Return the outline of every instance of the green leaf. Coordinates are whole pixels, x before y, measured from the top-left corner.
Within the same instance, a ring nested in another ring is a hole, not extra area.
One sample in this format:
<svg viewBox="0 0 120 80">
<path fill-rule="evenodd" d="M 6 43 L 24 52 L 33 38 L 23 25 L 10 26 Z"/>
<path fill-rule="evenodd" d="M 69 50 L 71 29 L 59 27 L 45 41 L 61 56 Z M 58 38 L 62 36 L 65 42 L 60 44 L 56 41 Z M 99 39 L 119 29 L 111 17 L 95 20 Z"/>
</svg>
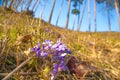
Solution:
<svg viewBox="0 0 120 80">
<path fill-rule="evenodd" d="M 80 13 L 81 12 L 77 9 L 73 9 L 72 11 L 73 12 L 71 13 L 76 15 Z"/>
<path fill-rule="evenodd" d="M 13 63 L 13 61 L 12 60 L 8 60 L 7 58 L 7 64 L 12 65 Z"/>
<path fill-rule="evenodd" d="M 32 59 L 29 63 L 30 66 L 34 66 L 36 64 L 36 60 L 34 59 Z"/>
</svg>

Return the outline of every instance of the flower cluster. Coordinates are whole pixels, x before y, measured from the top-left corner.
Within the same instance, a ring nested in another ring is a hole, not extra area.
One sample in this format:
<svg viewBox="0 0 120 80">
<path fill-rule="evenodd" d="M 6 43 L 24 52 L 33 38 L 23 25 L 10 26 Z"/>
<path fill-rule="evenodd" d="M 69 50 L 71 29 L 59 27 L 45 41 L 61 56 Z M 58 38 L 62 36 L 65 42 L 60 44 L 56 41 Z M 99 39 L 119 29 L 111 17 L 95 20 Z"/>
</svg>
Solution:
<svg viewBox="0 0 120 80">
<path fill-rule="evenodd" d="M 58 42 L 54 44 L 53 42 L 49 40 L 45 40 L 42 44 L 41 46 L 40 43 L 36 43 L 38 44 L 33 48 L 32 47 L 32 52 L 36 52 L 37 55 L 41 58 L 46 57 L 44 58 L 51 56 L 52 56 L 51 59 L 52 57 L 51 62 L 53 66 L 53 68 L 51 72 L 52 74 L 51 80 L 54 79 L 54 78 L 59 71 L 65 71 L 66 69 L 65 59 L 66 55 L 71 53 L 71 51 L 67 48 L 65 44 L 63 44 L 60 40 L 56 41 Z"/>
</svg>

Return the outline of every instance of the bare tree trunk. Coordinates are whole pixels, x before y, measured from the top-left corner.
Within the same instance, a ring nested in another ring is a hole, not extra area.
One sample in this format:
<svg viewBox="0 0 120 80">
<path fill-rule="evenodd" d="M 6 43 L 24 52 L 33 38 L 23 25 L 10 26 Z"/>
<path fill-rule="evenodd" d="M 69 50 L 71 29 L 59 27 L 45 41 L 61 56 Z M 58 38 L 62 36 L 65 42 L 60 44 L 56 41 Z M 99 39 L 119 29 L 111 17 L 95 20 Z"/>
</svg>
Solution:
<svg viewBox="0 0 120 80">
<path fill-rule="evenodd" d="M 86 6 L 87 0 L 85 0 L 82 12 L 82 16 L 81 17 L 79 26 L 77 27 L 77 31 L 79 31 L 80 30 L 83 18 Z"/>
<path fill-rule="evenodd" d="M 66 27 L 68 30 L 68 28 L 69 16 L 70 12 L 71 0 L 68 0 L 68 10 L 66 23 Z"/>
<path fill-rule="evenodd" d="M 50 10 L 50 16 L 48 22 L 49 24 L 51 21 L 52 17 L 55 4 L 56 0 L 53 0 L 51 12 Z"/>
<path fill-rule="evenodd" d="M 7 10 L 8 0 L 2 0 L 2 6 L 4 6 Z"/>
<path fill-rule="evenodd" d="M 33 6 L 32 11 L 33 11 L 36 5 L 39 0 L 36 0 Z"/>
<path fill-rule="evenodd" d="M 88 0 L 88 29 L 90 33 L 91 28 L 91 24 L 90 15 L 90 0 Z"/>
<path fill-rule="evenodd" d="M 73 23 L 72 30 L 74 30 L 76 18 L 76 14 L 74 14 L 74 19 Z"/>
<path fill-rule="evenodd" d="M 96 0 L 94 0 L 94 23 L 95 33 L 97 31 L 97 27 L 96 18 Z"/>
<path fill-rule="evenodd" d="M 8 2 L 8 0 L 6 0 L 5 4 L 5 8 L 7 8 Z"/>
<path fill-rule="evenodd" d="M 108 28 L 110 32 L 111 30 L 111 25 L 110 18 L 110 14 L 109 10 L 107 10 L 108 18 Z"/>
<path fill-rule="evenodd" d="M 21 4 L 21 12 L 25 10 L 24 5 L 26 1 L 27 0 L 23 0 Z"/>
<path fill-rule="evenodd" d="M 18 1 L 14 0 L 13 3 L 12 7 L 13 7 L 14 10 L 16 6 L 16 2 Z"/>
<path fill-rule="evenodd" d="M 106 1 L 106 7 L 108 20 L 108 30 L 111 31 L 111 27 L 110 16 L 110 12 L 109 12 L 107 0 Z"/>
<path fill-rule="evenodd" d="M 65 0 L 62 0 L 62 2 L 60 8 L 57 19 L 56 23 L 56 27 L 57 26 L 60 15 L 61 14 L 64 1 Z"/>
<path fill-rule="evenodd" d="M 32 0 L 28 0 L 28 5 L 26 5 L 27 11 L 29 11 L 29 8 L 32 2 Z"/>
<path fill-rule="evenodd" d="M 115 4 L 116 12 L 118 19 L 119 30 L 120 32 L 120 19 L 119 10 L 118 6 L 119 6 L 118 0 L 114 0 Z"/>
<path fill-rule="evenodd" d="M 43 7 L 40 12 L 40 19 L 42 19 L 42 16 L 44 11 L 46 7 L 47 1 L 49 0 L 46 0 Z"/>
<path fill-rule="evenodd" d="M 80 12 L 79 13 L 78 16 L 77 27 L 77 28 L 78 29 L 78 28 L 80 25 L 79 26 L 80 18 Z M 80 3 L 79 2 L 79 12 L 80 11 Z M 79 30 L 76 30 L 78 31 L 79 31 Z"/>
<path fill-rule="evenodd" d="M 9 8 L 12 9 L 12 7 L 14 0 L 12 0 L 10 4 Z"/>
<path fill-rule="evenodd" d="M 40 0 L 38 0 L 38 4 L 36 6 L 35 11 L 35 13 L 37 9 L 39 4 L 40 4 Z"/>
<path fill-rule="evenodd" d="M 17 9 L 23 0 L 19 0 L 17 5 L 15 9 L 17 10 Z"/>
<path fill-rule="evenodd" d="M 2 0 L 2 6 L 4 6 L 4 4 L 5 0 Z"/>
</svg>

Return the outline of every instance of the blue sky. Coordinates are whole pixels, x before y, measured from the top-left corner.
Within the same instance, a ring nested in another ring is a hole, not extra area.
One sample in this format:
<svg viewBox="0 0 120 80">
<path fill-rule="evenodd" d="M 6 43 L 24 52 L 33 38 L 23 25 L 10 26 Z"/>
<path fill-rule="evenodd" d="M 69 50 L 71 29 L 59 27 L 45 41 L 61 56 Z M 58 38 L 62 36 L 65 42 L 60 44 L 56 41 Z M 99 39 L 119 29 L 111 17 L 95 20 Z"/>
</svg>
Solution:
<svg viewBox="0 0 120 80">
<path fill-rule="evenodd" d="M 105 9 L 105 4 L 98 4 L 97 7 L 97 31 L 108 31 L 108 26 L 107 13 Z M 117 18 L 115 9 L 114 9 L 110 11 L 111 25 L 111 30 L 114 31 L 118 31 L 119 29 Z M 65 27 L 67 12 L 67 6 L 68 8 L 67 3 L 68 2 L 64 1 L 63 9 L 59 20 L 58 26 L 65 28 L 63 27 Z M 62 0 L 56 0 L 56 2 L 54 10 L 52 19 L 51 24 L 56 24 L 56 22 L 59 10 Z M 84 31 L 88 31 L 88 10 L 87 12 L 88 8 L 88 3 L 87 3 L 84 16 L 83 19 L 83 23 L 82 21 L 81 29 L 79 30 Z M 48 21 L 51 8 L 52 4 L 52 0 L 49 0 L 47 4 L 47 6 L 45 10 L 42 18 L 46 21 Z M 93 0 L 90 0 L 90 4 L 91 8 L 90 6 L 91 14 L 91 31 L 94 31 L 94 14 L 93 10 L 94 8 L 93 4 Z M 72 30 L 73 24 L 74 15 L 72 14 L 70 14 L 69 27 L 70 30 L 71 28 Z M 35 14 L 36 17 L 39 17 L 39 12 L 41 7 L 42 8 L 42 6 L 39 6 L 39 7 L 36 13 Z M 77 23 L 77 19 L 76 18 L 75 31 L 76 29 Z M 81 12 L 82 14 L 83 5 L 81 5 Z M 72 4 L 74 3 L 71 3 L 71 10 L 73 9 Z M 44 2 L 41 3 L 44 4 Z"/>
<path fill-rule="evenodd" d="M 105 4 L 98 4 L 97 7 L 97 31 L 108 31 L 108 26 L 107 13 L 105 9 Z M 64 2 L 62 12 L 60 16 L 59 23 L 58 21 L 58 26 L 63 27 L 61 28 L 65 28 L 66 19 L 67 13 L 67 8 L 68 8 L 67 4 L 68 4 L 66 0 L 64 0 Z M 119 31 L 119 28 L 116 14 L 115 9 L 114 9 L 110 11 L 111 26 L 111 30 L 114 31 Z M 82 23 L 80 30 L 81 31 L 88 31 L 88 6 L 87 6 L 88 4 L 87 2 L 85 12 Z M 53 15 L 52 19 L 51 24 L 54 24 L 55 26 L 57 18 L 60 7 L 62 0 L 56 0 L 55 9 L 54 7 Z M 47 5 L 43 13 L 42 18 L 44 20 L 47 22 L 49 18 L 50 12 L 52 5 L 52 1 L 54 0 L 48 0 Z M 94 31 L 94 14 L 93 10 L 94 12 L 93 8 L 94 10 L 93 4 L 93 0 L 90 0 L 90 5 L 91 21 L 91 31 Z M 34 15 L 35 15 L 35 18 L 39 18 L 40 17 L 40 13 L 43 8 L 44 3 L 45 5 L 45 0 L 40 0 L 41 2 L 38 7 L 37 10 Z M 74 15 L 70 13 L 69 25 L 69 29 L 72 29 L 73 25 L 73 23 Z M 81 5 L 80 13 L 80 17 L 81 19 L 81 14 L 83 9 L 83 5 Z M 77 27 L 77 20 L 78 16 L 76 19 L 75 26 L 75 31 Z M 30 8 L 31 10 L 34 2 L 35 1 L 37 0 L 33 0 L 32 4 Z M 73 3 L 71 3 L 71 12 L 73 8 L 73 6 L 72 8 Z M 21 8 L 22 7 L 19 7 L 19 11 Z M 25 1 L 27 0 L 23 0 Z"/>
<path fill-rule="evenodd" d="M 2 4 L 1 0 L 0 1 L 0 6 Z"/>
</svg>

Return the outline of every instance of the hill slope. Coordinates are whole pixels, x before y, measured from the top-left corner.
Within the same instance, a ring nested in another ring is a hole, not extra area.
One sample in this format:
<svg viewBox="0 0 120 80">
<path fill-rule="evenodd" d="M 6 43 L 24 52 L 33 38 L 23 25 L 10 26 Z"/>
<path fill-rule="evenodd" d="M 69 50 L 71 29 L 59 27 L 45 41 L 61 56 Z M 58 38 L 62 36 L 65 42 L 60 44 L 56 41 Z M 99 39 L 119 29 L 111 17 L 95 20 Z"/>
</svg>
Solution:
<svg viewBox="0 0 120 80">
<path fill-rule="evenodd" d="M 11 11 L 7 11 L 2 8 L 0 8 L 0 58 L 0 78 L 2 78 L 17 67 L 18 66 L 24 61 L 30 57 L 32 55 L 27 53 L 28 49 L 31 48 L 36 45 L 37 41 L 41 43 L 46 40 L 51 40 L 55 43 L 60 38 L 62 42 L 67 45 L 67 46 L 72 52 L 71 56 L 76 56 L 79 61 L 83 61 L 89 63 L 90 65 L 95 67 L 96 71 L 91 71 L 87 73 L 84 74 L 84 79 L 87 80 L 118 80 L 120 79 L 119 74 L 120 76 L 120 33 L 116 32 L 99 32 L 95 33 L 83 32 L 78 32 L 65 29 L 56 27 L 48 24 L 44 22 L 37 19 L 32 18 L 32 16 L 26 12 L 18 13 Z M 40 80 L 38 79 L 48 80 L 49 77 L 46 77 L 42 71 L 42 70 L 46 70 L 40 65 L 43 64 L 37 56 L 37 59 L 33 59 L 21 69 L 16 72 L 10 79 L 15 80 L 21 79 L 28 80 L 28 79 L 35 80 L 33 79 Z M 73 80 L 72 77 L 75 79 L 76 77 L 75 75 L 71 75 L 66 72 L 64 73 L 60 73 L 60 75 L 55 79 L 58 80 Z M 88 73 L 92 74 L 88 77 L 87 75 Z M 88 70 L 86 68 L 82 68 L 86 70 Z M 32 73 L 32 72 L 36 72 L 37 73 Z"/>
</svg>

